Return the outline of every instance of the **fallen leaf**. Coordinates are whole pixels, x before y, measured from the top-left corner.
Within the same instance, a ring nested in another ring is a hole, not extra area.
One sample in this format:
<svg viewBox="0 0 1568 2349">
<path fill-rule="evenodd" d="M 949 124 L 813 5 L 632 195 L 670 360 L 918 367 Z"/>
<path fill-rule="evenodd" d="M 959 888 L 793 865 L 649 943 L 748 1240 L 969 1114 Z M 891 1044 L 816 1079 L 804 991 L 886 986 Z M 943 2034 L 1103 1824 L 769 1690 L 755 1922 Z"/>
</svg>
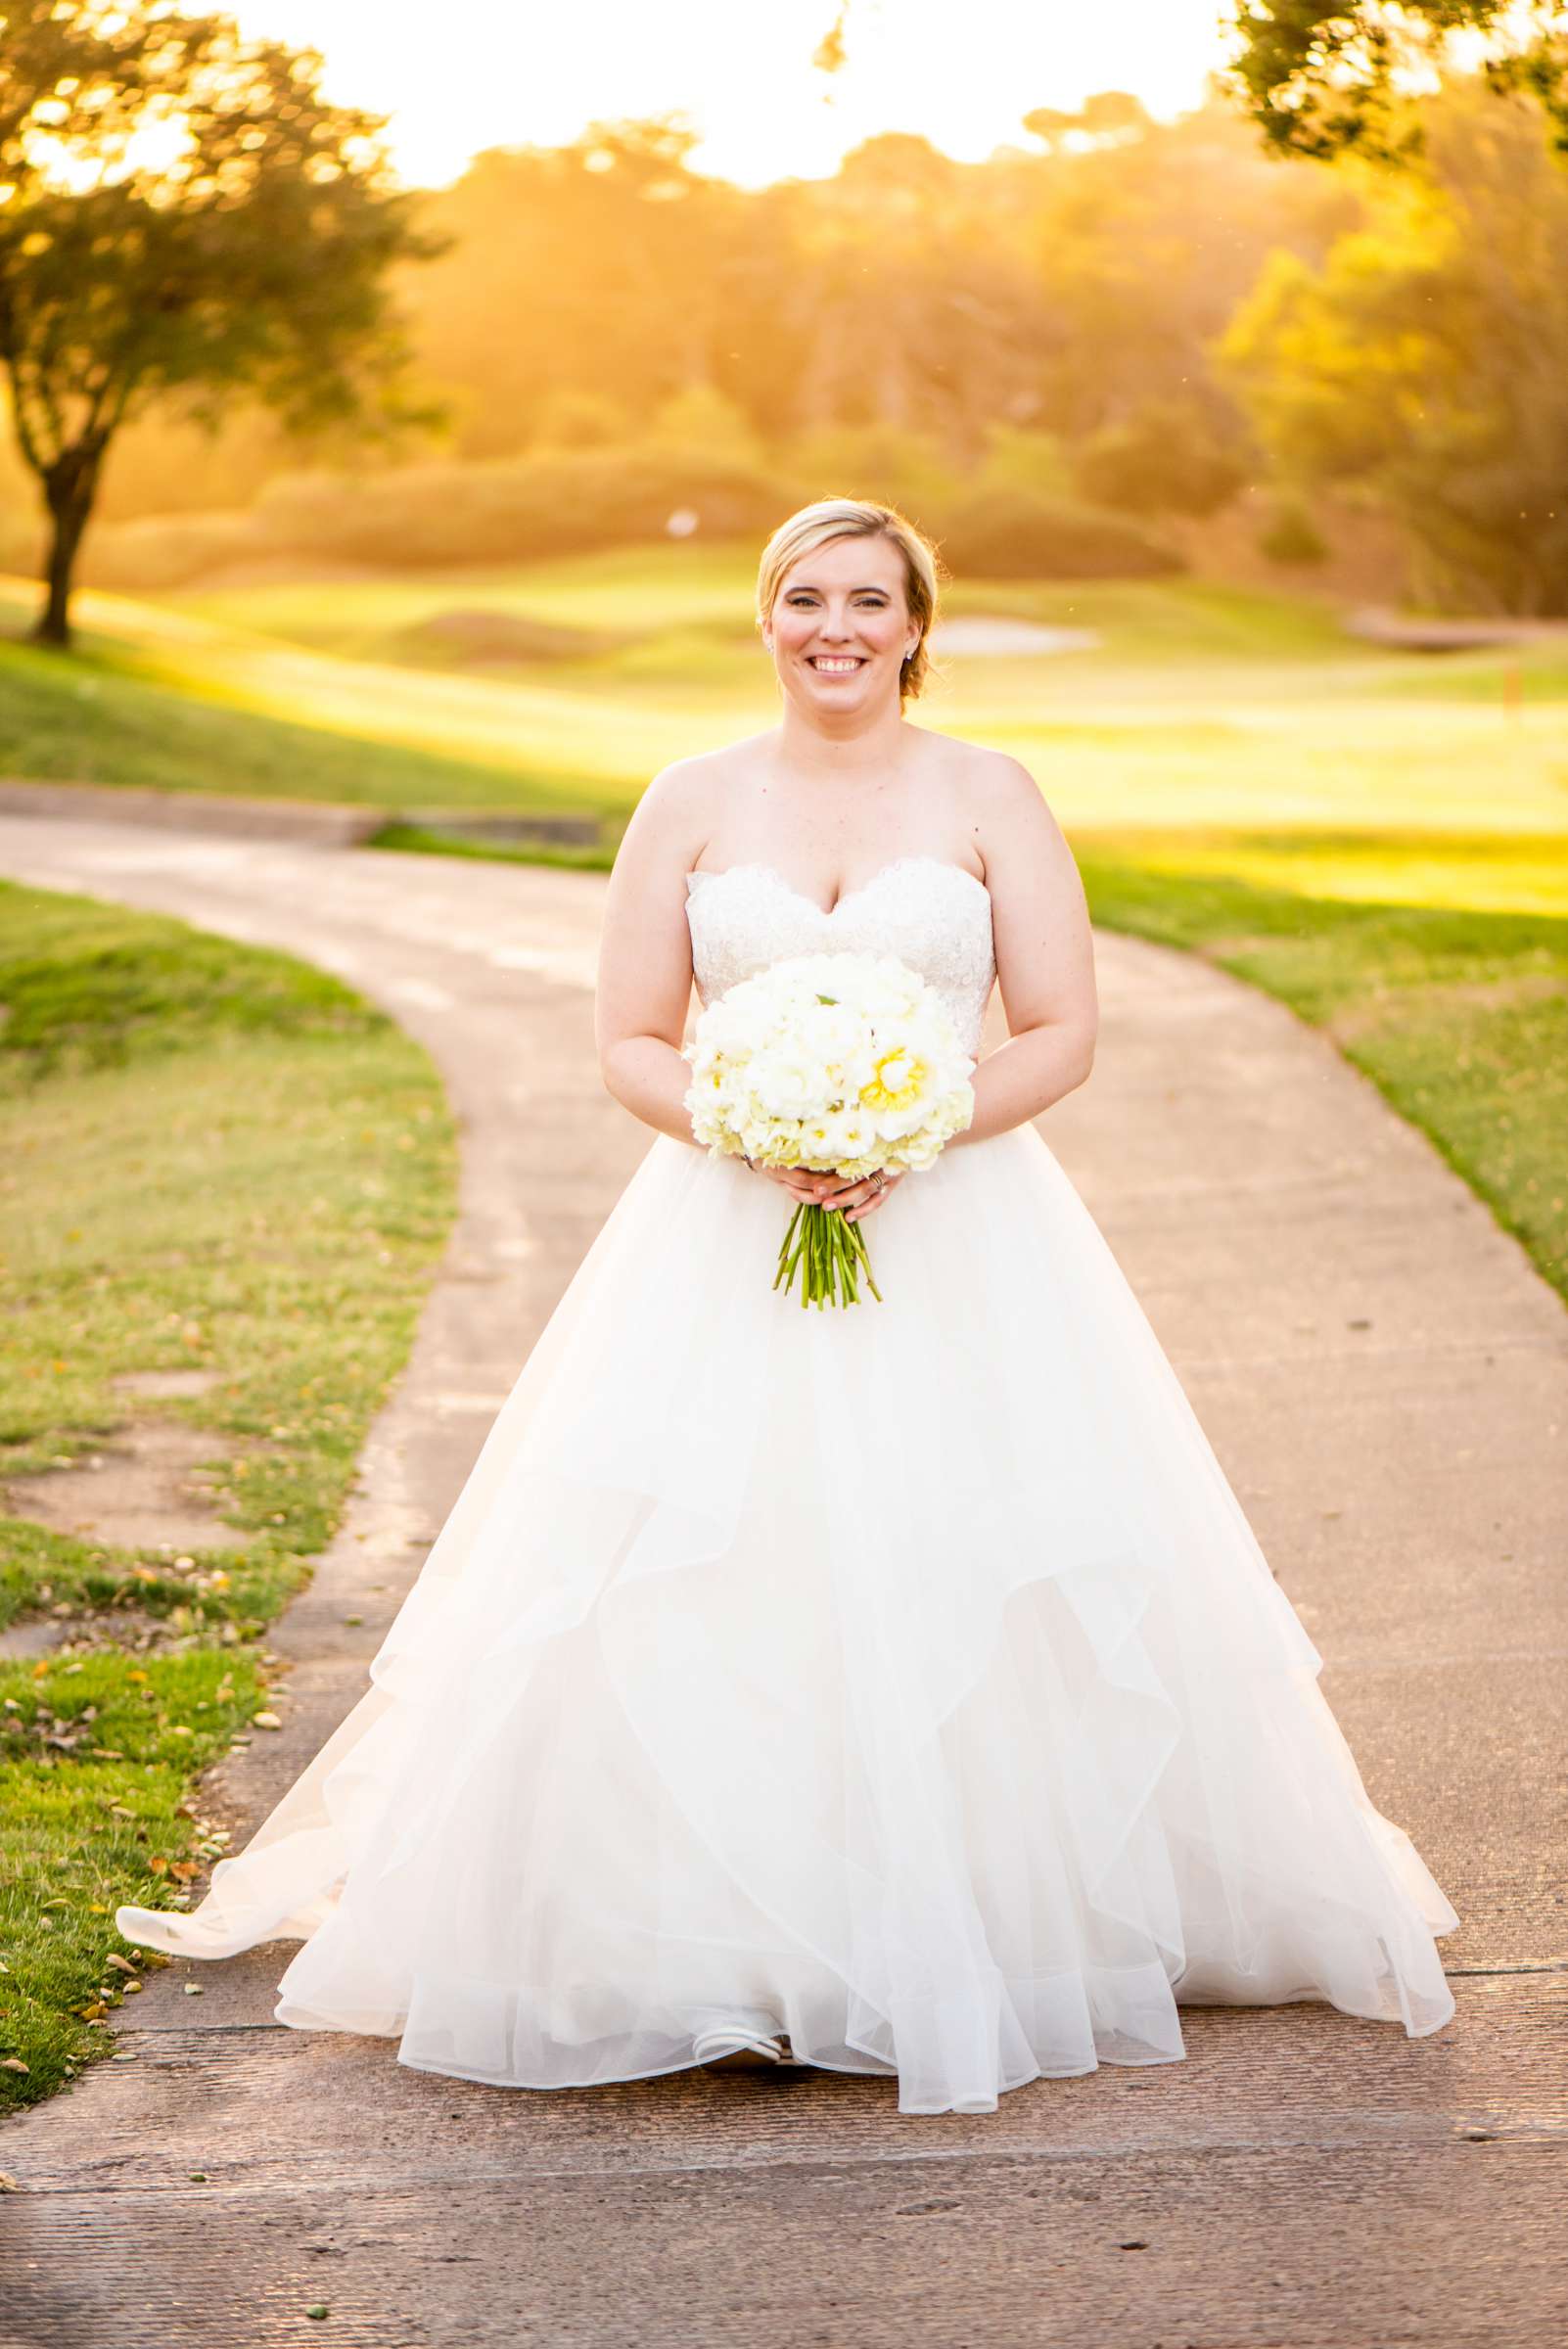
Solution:
<svg viewBox="0 0 1568 2349">
<path fill-rule="evenodd" d="M 17 2057 L 0 2058 L 0 2068 L 22 2074 L 28 2074 L 31 2068 L 23 2060 Z"/>
</svg>

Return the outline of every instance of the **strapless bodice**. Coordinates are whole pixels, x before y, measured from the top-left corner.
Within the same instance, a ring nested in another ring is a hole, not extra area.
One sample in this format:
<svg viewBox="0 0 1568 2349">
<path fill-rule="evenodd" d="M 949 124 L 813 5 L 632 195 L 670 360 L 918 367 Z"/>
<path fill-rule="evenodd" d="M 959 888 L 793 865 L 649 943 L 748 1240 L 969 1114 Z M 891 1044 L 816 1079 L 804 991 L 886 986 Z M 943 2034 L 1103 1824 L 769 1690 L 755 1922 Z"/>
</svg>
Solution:
<svg viewBox="0 0 1568 2349">
<path fill-rule="evenodd" d="M 687 875 L 687 904 L 695 983 L 704 1007 L 741 980 L 792 955 L 831 950 L 894 955 L 918 972 L 948 1004 L 964 1051 L 977 1059 L 985 1015 L 995 974 L 990 892 L 968 869 L 938 856 L 919 854 L 895 859 L 826 911 L 764 863 L 743 863 L 715 872 L 694 871 Z"/>
</svg>

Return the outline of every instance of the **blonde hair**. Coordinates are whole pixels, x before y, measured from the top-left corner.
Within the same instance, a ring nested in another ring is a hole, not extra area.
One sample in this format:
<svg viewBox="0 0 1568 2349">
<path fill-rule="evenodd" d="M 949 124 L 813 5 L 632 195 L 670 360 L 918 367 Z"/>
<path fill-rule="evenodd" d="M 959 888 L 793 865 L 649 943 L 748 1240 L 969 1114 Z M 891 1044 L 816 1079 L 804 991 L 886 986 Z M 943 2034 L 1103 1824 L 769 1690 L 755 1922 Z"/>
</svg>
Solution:
<svg viewBox="0 0 1568 2349">
<path fill-rule="evenodd" d="M 939 562 L 936 549 L 912 522 L 892 506 L 852 498 L 823 498 L 799 509 L 775 530 L 761 553 L 757 585 L 758 624 L 762 627 L 767 622 L 784 576 L 798 561 L 828 541 L 843 537 L 885 536 L 899 548 L 904 562 L 906 600 L 910 617 L 919 623 L 920 634 L 916 646 L 900 666 L 899 686 L 900 704 L 920 693 L 929 668 L 927 638 L 935 620 L 939 594 Z"/>
</svg>

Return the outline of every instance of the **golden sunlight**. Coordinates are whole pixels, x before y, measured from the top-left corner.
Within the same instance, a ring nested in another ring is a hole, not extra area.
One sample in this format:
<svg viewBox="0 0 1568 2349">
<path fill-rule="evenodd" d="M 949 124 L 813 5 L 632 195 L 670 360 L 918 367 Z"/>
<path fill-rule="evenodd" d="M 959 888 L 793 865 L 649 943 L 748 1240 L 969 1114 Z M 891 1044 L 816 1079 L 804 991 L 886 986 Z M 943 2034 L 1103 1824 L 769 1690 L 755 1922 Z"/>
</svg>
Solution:
<svg viewBox="0 0 1568 2349">
<path fill-rule="evenodd" d="M 492 0 L 445 0 L 438 47 L 423 13 L 390 10 L 379 0 L 239 0 L 231 11 L 245 27 L 322 52 L 330 96 L 386 114 L 396 167 L 407 182 L 435 187 L 456 179 L 473 154 L 488 147 L 568 143 L 591 120 L 680 113 L 703 136 L 691 159 L 696 169 L 753 187 L 786 176 L 827 176 L 859 141 L 890 129 L 921 134 L 957 159 L 977 161 L 1005 144 L 1028 144 L 1019 121 L 1034 107 L 1075 108 L 1094 90 L 1129 88 L 1156 115 L 1172 115 L 1201 102 L 1207 73 L 1224 62 L 1222 0 L 1119 0 L 1091 12 L 1054 0 L 1020 11 L 1013 0 L 858 0 L 846 17 L 843 68 L 828 75 L 812 60 L 839 14 L 832 0 L 794 10 L 737 7 L 734 0 L 676 0 L 656 12 L 633 0 L 559 12 L 499 10 Z"/>
</svg>

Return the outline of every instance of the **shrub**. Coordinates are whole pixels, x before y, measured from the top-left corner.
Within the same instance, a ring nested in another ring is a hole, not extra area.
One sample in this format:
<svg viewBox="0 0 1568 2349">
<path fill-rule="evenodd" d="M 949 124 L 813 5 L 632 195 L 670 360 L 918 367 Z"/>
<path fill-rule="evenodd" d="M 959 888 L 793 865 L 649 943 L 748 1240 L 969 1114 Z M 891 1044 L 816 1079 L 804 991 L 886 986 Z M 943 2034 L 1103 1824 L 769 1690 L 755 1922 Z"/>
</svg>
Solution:
<svg viewBox="0 0 1568 2349">
<path fill-rule="evenodd" d="M 1257 535 L 1257 544 L 1260 552 L 1272 562 L 1289 566 L 1309 566 L 1322 563 L 1328 558 L 1329 548 L 1304 506 L 1298 501 L 1291 500 L 1280 503 Z"/>
<path fill-rule="evenodd" d="M 1130 578 L 1165 576 L 1185 568 L 1182 555 L 1121 516 L 1005 489 L 981 490 L 954 508 L 940 541 L 944 562 L 954 575 L 997 578 Z"/>
<path fill-rule="evenodd" d="M 666 401 L 654 412 L 647 438 L 666 449 L 698 451 L 757 470 L 764 464 L 761 444 L 744 409 L 714 386 L 694 383 Z"/>
<path fill-rule="evenodd" d="M 223 511 L 208 513 L 155 516 L 97 527 L 89 531 L 79 567 L 83 583 L 104 588 L 153 592 L 177 588 L 227 564 L 246 562 L 277 551 L 276 541 L 253 512 Z"/>
<path fill-rule="evenodd" d="M 923 529 L 932 530 L 964 492 L 964 484 L 935 442 L 920 434 L 889 426 L 849 426 L 826 428 L 799 436 L 787 444 L 786 470 L 805 484 L 795 504 L 825 497 L 849 496 L 894 505 Z"/>
<path fill-rule="evenodd" d="M 1059 435 L 1027 426 L 992 425 L 987 438 L 986 452 L 973 484 L 976 491 L 994 490 L 1031 495 L 1051 502 L 1074 502 L 1075 494 L 1071 461 Z"/>
<path fill-rule="evenodd" d="M 1246 461 L 1219 442 L 1205 418 L 1182 402 L 1149 401 L 1131 415 L 1102 428 L 1084 442 L 1075 457 L 1074 478 L 1079 493 L 1089 502 L 1135 513 L 1169 512 L 1198 516 L 1210 515 L 1231 499 L 1249 477 Z"/>
<path fill-rule="evenodd" d="M 256 511 L 270 537 L 300 551 L 390 567 L 450 566 L 596 550 L 665 536 L 672 515 L 691 515 L 701 537 L 751 535 L 771 530 L 799 499 L 765 471 L 704 450 L 644 444 L 628 448 L 546 451 L 501 463 L 430 465 L 349 479 L 322 474 L 284 476 L 264 487 Z"/>
<path fill-rule="evenodd" d="M 534 451 L 610 446 L 624 440 L 628 428 L 625 412 L 612 399 L 591 392 L 563 388 L 552 391 L 543 400 L 534 423 L 531 441 Z"/>
</svg>

